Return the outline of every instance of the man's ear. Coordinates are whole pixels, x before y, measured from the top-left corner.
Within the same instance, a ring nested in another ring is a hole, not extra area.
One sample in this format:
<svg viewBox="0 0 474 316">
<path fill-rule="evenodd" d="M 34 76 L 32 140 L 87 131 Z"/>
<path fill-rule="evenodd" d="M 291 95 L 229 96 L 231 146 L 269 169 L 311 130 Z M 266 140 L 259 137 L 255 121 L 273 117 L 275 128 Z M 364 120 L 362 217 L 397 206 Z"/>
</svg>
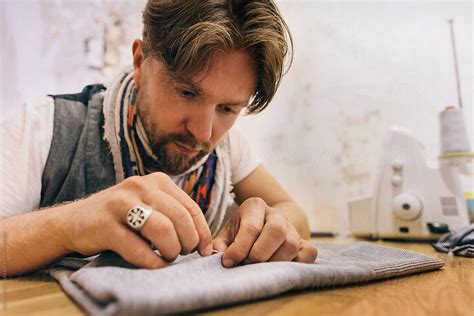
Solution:
<svg viewBox="0 0 474 316">
<path fill-rule="evenodd" d="M 132 48 L 133 60 L 133 77 L 136 88 L 139 89 L 140 85 L 141 68 L 143 61 L 144 57 L 143 56 L 143 51 L 142 49 L 143 43 L 141 40 L 137 39 L 133 42 Z"/>
</svg>

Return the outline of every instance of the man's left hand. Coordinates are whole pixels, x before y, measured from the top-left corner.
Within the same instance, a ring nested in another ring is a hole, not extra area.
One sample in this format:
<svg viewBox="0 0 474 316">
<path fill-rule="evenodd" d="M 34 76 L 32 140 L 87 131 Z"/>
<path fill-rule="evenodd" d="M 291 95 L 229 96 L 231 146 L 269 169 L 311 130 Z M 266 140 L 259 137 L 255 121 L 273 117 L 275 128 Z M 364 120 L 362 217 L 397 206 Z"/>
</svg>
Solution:
<svg viewBox="0 0 474 316">
<path fill-rule="evenodd" d="M 244 201 L 217 235 L 213 242 L 213 248 L 220 252 L 224 252 L 222 258 L 222 262 L 225 267 L 232 267 L 244 261 L 252 263 L 271 261 L 293 261 L 305 263 L 313 263 L 317 255 L 317 249 L 307 241 L 301 238 L 296 229 L 284 215 L 277 209 L 270 207 L 261 198 L 251 198 Z"/>
</svg>

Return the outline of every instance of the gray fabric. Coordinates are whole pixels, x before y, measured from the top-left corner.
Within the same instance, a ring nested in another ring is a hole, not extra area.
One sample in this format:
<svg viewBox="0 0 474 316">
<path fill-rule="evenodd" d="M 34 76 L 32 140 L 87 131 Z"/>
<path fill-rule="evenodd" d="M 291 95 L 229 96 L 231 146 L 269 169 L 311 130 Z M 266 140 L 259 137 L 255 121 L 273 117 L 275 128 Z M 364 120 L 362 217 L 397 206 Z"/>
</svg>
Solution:
<svg viewBox="0 0 474 316">
<path fill-rule="evenodd" d="M 77 94 L 52 96 L 55 101 L 53 134 L 51 146 L 43 174 L 40 207 L 44 207 L 67 201 L 74 200 L 107 188 L 115 184 L 115 175 L 111 153 L 106 143 L 103 139 L 103 122 L 102 107 L 103 97 L 101 93 L 103 86 L 99 85 L 86 86 L 81 93 Z"/>
<path fill-rule="evenodd" d="M 474 257 L 474 223 L 454 231 L 446 234 L 441 237 L 437 242 L 432 245 L 437 250 L 441 252 L 451 252 L 455 255 L 469 257 Z"/>
<path fill-rule="evenodd" d="M 65 292 L 73 298 L 88 314 L 99 315 L 147 315 L 167 313 L 187 312 L 239 302 L 245 302 L 277 295 L 291 290 L 314 289 L 360 283 L 438 269 L 445 264 L 440 259 L 410 251 L 362 242 L 361 243 L 345 244 L 316 243 L 319 253 L 318 257 L 314 264 L 306 264 L 291 262 L 274 262 L 244 265 L 228 269 L 221 266 L 221 254 L 216 254 L 209 257 L 200 257 L 196 254 L 180 257 L 169 267 L 155 270 L 135 269 L 116 255 L 109 252 L 102 255 L 94 260 L 75 272 L 63 268 L 68 265 L 61 262 L 61 268 L 52 268 L 49 273 L 58 280 Z M 74 268 L 78 267 L 77 260 L 69 266 Z"/>
</svg>

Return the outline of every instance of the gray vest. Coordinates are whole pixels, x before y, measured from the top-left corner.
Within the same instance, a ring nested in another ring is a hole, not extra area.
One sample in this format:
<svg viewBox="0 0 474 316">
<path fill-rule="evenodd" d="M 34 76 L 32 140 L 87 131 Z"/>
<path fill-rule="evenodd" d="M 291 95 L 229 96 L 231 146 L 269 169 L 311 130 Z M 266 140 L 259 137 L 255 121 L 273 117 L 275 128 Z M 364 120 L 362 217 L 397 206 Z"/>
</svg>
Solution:
<svg viewBox="0 0 474 316">
<path fill-rule="evenodd" d="M 116 183 L 112 155 L 107 144 L 103 138 L 103 127 L 104 119 L 102 110 L 103 104 L 103 97 L 101 93 L 106 87 L 100 85 L 90 85 L 85 87 L 81 93 L 64 95 L 53 95 L 55 105 L 53 134 L 51 146 L 42 178 L 42 185 L 40 207 L 44 207 L 67 201 L 75 200 L 112 186 Z"/>
</svg>

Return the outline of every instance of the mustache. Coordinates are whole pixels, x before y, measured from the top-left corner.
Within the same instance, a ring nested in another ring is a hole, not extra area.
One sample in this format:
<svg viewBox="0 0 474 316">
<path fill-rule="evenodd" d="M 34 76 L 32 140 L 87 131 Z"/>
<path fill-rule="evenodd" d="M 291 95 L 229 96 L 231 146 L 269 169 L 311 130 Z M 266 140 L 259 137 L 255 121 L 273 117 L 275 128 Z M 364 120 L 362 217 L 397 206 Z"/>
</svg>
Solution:
<svg viewBox="0 0 474 316">
<path fill-rule="evenodd" d="M 211 144 L 207 142 L 200 142 L 196 140 L 192 134 L 188 133 L 184 134 L 176 133 L 173 133 L 162 136 L 155 144 L 152 145 L 152 149 L 157 151 L 161 147 L 168 143 L 177 142 L 190 148 L 206 152 L 209 152 L 211 148 Z"/>
</svg>

